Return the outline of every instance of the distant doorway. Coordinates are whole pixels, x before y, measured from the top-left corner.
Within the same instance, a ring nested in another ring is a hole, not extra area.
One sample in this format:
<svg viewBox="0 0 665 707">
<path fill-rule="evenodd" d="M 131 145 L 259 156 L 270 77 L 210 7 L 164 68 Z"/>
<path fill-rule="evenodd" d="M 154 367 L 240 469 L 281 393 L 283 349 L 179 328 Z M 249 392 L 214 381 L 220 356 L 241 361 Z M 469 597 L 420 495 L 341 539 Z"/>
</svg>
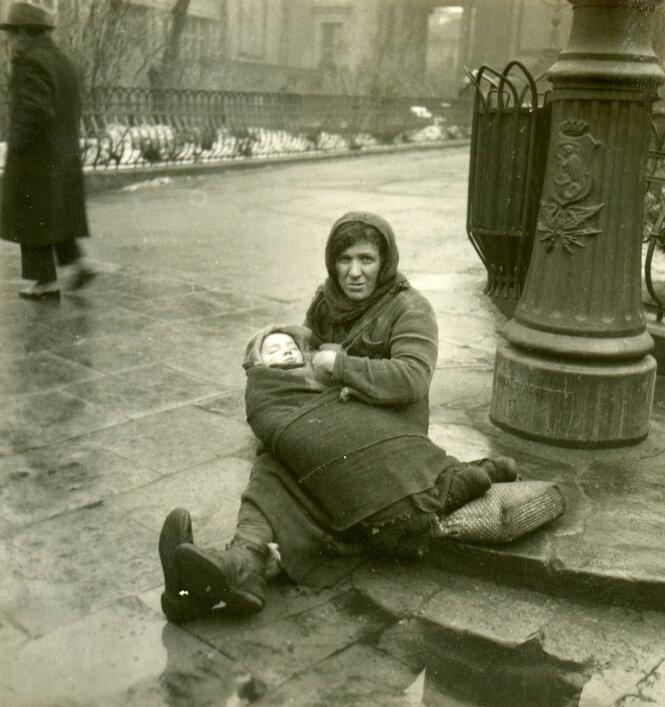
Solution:
<svg viewBox="0 0 665 707">
<path fill-rule="evenodd" d="M 465 21 L 465 8 L 461 6 L 435 7 L 428 18 L 428 34 L 426 58 L 426 74 L 427 82 L 434 94 L 448 98 L 454 98 L 457 94 L 462 83 L 463 75 L 462 57 L 463 51 L 463 33 Z M 471 10 L 467 7 L 466 12 Z"/>
</svg>

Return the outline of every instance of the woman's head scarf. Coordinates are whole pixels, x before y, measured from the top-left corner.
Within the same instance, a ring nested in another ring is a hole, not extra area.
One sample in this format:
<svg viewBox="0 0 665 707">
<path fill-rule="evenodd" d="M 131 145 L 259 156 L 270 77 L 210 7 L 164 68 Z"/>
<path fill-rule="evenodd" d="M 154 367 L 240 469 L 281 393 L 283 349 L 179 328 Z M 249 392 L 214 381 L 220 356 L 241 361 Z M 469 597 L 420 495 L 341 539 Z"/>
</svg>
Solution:
<svg viewBox="0 0 665 707">
<path fill-rule="evenodd" d="M 265 338 L 271 334 L 279 332 L 290 335 L 303 354 L 308 350 L 311 332 L 308 328 L 297 325 L 270 325 L 258 331 L 250 338 L 246 346 L 243 361 L 243 368 L 247 369 L 257 366 L 264 366 L 261 354 L 261 349 Z"/>
<path fill-rule="evenodd" d="M 325 251 L 325 258 L 328 277 L 317 293 L 310 308 L 308 319 L 313 328 L 314 332 L 321 341 L 337 341 L 341 338 L 340 331 L 347 329 L 375 304 L 388 294 L 394 294 L 409 287 L 408 281 L 398 272 L 399 254 L 393 230 L 389 223 L 380 216 L 369 212 L 354 212 L 345 214 L 335 222 L 330 232 Z M 341 225 L 356 222 L 374 227 L 383 239 L 384 245 L 382 262 L 375 289 L 366 299 L 360 301 L 350 300 L 338 284 L 337 275 L 333 254 L 336 250 L 335 245 Z"/>
</svg>

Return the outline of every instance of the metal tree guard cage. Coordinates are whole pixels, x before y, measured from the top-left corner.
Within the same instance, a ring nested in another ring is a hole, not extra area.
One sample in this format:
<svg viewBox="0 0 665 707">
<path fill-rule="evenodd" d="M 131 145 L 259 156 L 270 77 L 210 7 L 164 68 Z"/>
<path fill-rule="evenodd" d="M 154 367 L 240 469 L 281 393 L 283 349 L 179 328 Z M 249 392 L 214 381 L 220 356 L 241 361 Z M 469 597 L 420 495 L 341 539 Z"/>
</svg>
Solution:
<svg viewBox="0 0 665 707">
<path fill-rule="evenodd" d="M 501 73 L 487 66 L 467 74 L 475 87 L 470 156 L 469 186 L 467 208 L 467 233 L 487 270 L 487 283 L 484 292 L 492 297 L 517 300 L 521 293 L 529 263 L 544 172 L 551 113 L 546 94 L 539 99 L 536 82 L 523 64 L 512 60 Z"/>
</svg>

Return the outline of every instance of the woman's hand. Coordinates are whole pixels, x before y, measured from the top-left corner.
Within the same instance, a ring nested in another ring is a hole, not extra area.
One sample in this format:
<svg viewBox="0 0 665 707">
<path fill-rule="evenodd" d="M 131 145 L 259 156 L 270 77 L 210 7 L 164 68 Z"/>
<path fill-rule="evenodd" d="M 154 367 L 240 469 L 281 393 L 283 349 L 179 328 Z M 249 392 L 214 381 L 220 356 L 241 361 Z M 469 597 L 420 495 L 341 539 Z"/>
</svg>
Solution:
<svg viewBox="0 0 665 707">
<path fill-rule="evenodd" d="M 326 372 L 324 373 L 332 374 L 337 354 L 335 351 L 329 350 L 324 350 L 322 351 L 318 351 L 314 356 L 312 360 L 312 365 L 316 373 Z"/>
</svg>

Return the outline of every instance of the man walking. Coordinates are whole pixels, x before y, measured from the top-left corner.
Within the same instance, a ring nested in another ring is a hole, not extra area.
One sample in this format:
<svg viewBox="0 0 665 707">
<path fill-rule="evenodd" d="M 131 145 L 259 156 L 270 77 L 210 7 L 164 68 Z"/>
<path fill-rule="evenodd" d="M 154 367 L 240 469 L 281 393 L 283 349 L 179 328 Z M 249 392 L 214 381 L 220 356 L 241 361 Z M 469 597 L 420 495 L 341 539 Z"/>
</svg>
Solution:
<svg viewBox="0 0 665 707">
<path fill-rule="evenodd" d="M 21 297 L 37 300 L 60 297 L 55 259 L 69 271 L 67 287 L 78 289 L 94 276 L 94 272 L 83 263 L 81 251 L 76 239 L 89 235 L 85 206 L 84 189 L 79 143 L 80 99 L 78 76 L 74 65 L 56 46 L 51 36 L 54 24 L 52 15 L 42 7 L 26 2 L 13 2 L 6 21 L 0 24 L 0 29 L 8 33 L 12 57 L 12 66 L 9 89 L 9 130 L 0 209 L 0 238 L 21 244 L 22 278 L 34 281 L 31 286 L 18 292 Z"/>
</svg>

